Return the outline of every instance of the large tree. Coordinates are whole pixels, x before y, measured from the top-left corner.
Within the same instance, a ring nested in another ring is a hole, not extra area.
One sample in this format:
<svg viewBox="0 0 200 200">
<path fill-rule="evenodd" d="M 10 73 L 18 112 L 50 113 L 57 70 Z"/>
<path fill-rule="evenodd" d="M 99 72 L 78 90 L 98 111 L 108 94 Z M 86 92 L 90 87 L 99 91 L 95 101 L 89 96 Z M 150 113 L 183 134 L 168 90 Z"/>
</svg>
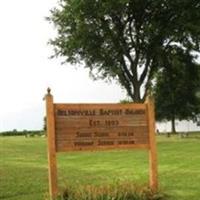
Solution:
<svg viewBox="0 0 200 200">
<path fill-rule="evenodd" d="M 126 90 L 128 95 L 136 102 L 140 102 L 144 101 L 153 74 L 159 67 L 159 59 L 164 55 L 166 50 L 172 45 L 176 45 L 179 48 L 185 48 L 199 51 L 200 31 L 200 0 L 101 0 L 60 0 L 58 7 L 51 10 L 51 16 L 47 19 L 55 25 L 57 32 L 57 36 L 49 42 L 55 47 L 55 56 L 60 56 L 64 57 L 66 62 L 75 63 L 82 62 L 88 67 L 95 78 L 116 79 Z"/>
<path fill-rule="evenodd" d="M 196 119 L 197 115 L 200 114 L 200 99 L 197 95 L 200 87 L 200 65 L 196 62 L 195 58 L 186 51 L 174 47 L 168 50 L 165 55 L 165 58 L 162 59 L 162 64 L 163 68 L 157 73 L 156 78 L 156 82 L 154 88 L 154 92 L 156 107 L 156 118 L 158 121 L 167 120 L 171 121 L 172 128 L 171 132 L 174 133 L 176 132 L 175 125 L 175 119 L 181 120 L 185 119 L 187 120 L 192 119 Z"/>
</svg>

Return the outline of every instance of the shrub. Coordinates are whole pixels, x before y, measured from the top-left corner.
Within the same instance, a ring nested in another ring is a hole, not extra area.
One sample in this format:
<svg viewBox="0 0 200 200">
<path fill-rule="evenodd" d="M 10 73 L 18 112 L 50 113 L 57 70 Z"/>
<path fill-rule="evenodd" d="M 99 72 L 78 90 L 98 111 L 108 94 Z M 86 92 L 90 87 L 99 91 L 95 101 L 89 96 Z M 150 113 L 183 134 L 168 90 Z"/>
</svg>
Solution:
<svg viewBox="0 0 200 200">
<path fill-rule="evenodd" d="M 87 186 L 71 187 L 67 187 L 63 192 L 57 199 L 58 200 L 165 200 L 167 196 L 160 192 L 154 192 L 148 188 L 146 187 L 137 187 L 134 185 L 130 183 L 124 183 L 122 184 L 116 184 L 104 186 Z"/>
</svg>

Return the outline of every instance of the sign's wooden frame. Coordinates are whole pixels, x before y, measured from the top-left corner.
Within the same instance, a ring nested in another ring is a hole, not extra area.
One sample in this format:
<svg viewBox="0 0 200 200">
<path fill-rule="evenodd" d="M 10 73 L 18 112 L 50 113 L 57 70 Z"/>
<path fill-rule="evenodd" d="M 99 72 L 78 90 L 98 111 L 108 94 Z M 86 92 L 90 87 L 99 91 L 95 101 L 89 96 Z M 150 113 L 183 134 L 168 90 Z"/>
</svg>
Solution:
<svg viewBox="0 0 200 200">
<path fill-rule="evenodd" d="M 51 198 L 55 198 L 58 193 L 57 173 L 57 169 L 56 152 L 57 152 L 56 147 L 55 114 L 55 109 L 56 103 L 55 105 L 53 101 L 53 97 L 50 93 L 50 89 L 47 89 L 48 93 L 45 97 L 46 103 L 46 123 L 47 129 L 48 151 L 48 158 L 49 180 L 49 190 L 50 196 Z M 156 142 L 155 135 L 155 123 L 154 102 L 152 98 L 148 98 L 146 102 L 145 101 L 145 106 L 147 114 L 148 131 L 149 135 L 149 144 L 147 145 L 134 145 L 134 148 L 147 149 L 149 152 L 149 185 L 152 190 L 157 190 L 158 187 L 157 168 Z"/>
</svg>

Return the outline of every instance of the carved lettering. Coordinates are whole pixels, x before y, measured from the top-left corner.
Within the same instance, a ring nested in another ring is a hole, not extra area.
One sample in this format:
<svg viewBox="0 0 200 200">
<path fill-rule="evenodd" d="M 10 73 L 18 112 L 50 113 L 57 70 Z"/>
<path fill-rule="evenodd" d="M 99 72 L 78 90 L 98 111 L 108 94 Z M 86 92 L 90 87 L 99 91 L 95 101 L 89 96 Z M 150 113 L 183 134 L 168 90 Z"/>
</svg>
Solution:
<svg viewBox="0 0 200 200">
<path fill-rule="evenodd" d="M 99 140 L 98 143 L 98 145 L 106 146 L 107 145 L 114 145 L 114 141 L 106 140 Z"/>
<path fill-rule="evenodd" d="M 137 110 L 131 109 L 126 109 L 125 112 L 126 115 L 132 115 L 141 114 L 145 114 L 145 110 L 141 109 Z"/>
<path fill-rule="evenodd" d="M 90 133 L 83 133 L 77 132 L 76 135 L 76 137 L 92 137 L 92 134 Z"/>
<path fill-rule="evenodd" d="M 99 110 L 100 115 L 122 115 L 122 110 L 120 109 L 111 110 L 111 109 L 108 110 L 102 109 Z"/>
<path fill-rule="evenodd" d="M 100 125 L 100 121 L 98 120 L 89 120 L 89 124 L 91 127 L 95 127 Z"/>
<path fill-rule="evenodd" d="M 119 125 L 119 121 L 117 120 L 105 120 L 105 125 L 108 126 L 118 126 Z"/>
<path fill-rule="evenodd" d="M 95 143 L 92 141 L 76 141 L 78 142 L 74 142 L 74 146 L 91 146 Z"/>
<path fill-rule="evenodd" d="M 135 141 L 131 140 L 121 140 L 123 141 L 118 141 L 118 144 L 121 145 L 135 144 Z"/>
<path fill-rule="evenodd" d="M 95 137 L 109 137 L 109 133 L 104 132 L 106 133 L 96 132 L 94 134 Z"/>
<path fill-rule="evenodd" d="M 94 110 L 57 110 L 57 116 L 94 116 L 96 115 L 96 111 Z"/>
<path fill-rule="evenodd" d="M 134 136 L 134 133 L 132 132 L 120 132 L 119 131 L 118 136 L 121 137 Z"/>
</svg>

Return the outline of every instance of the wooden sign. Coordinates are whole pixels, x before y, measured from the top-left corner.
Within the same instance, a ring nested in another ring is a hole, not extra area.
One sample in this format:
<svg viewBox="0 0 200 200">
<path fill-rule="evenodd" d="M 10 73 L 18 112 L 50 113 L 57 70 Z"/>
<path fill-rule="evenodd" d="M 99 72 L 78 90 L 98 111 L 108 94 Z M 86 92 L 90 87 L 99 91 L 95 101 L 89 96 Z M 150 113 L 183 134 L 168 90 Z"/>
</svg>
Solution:
<svg viewBox="0 0 200 200">
<path fill-rule="evenodd" d="M 121 148 L 129 148 L 133 147 L 142 148 L 148 148 L 149 140 L 147 121 L 147 117 L 146 106 L 142 104 L 73 104 L 54 104 L 55 120 L 55 128 L 56 150 L 58 152 L 72 150 L 91 150 Z"/>
<path fill-rule="evenodd" d="M 56 152 L 75 151 L 92 150 L 119 149 L 136 148 L 149 150 L 150 170 L 150 186 L 152 189 L 156 189 L 158 184 L 157 181 L 157 165 L 156 156 L 155 133 L 155 126 L 153 102 L 150 100 L 143 104 L 133 104 L 135 103 L 127 104 L 54 104 L 52 96 L 49 89 L 46 96 L 47 122 L 48 146 L 49 172 L 49 183 L 50 195 L 54 198 L 58 191 L 57 181 Z"/>
</svg>

